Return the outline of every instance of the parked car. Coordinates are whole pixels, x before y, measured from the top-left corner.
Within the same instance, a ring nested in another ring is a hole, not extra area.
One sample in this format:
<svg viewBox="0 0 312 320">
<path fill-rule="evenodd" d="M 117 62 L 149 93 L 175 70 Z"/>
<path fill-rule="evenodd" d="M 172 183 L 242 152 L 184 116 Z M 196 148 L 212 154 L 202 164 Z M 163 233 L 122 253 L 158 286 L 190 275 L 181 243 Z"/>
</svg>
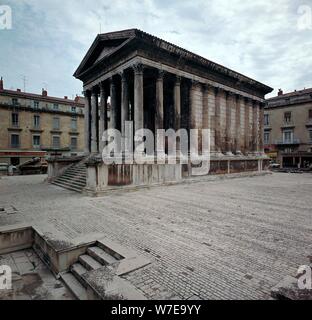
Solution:
<svg viewBox="0 0 312 320">
<path fill-rule="evenodd" d="M 8 175 L 8 169 L 9 165 L 6 163 L 0 163 L 0 176 L 4 176 Z"/>
<path fill-rule="evenodd" d="M 281 165 L 275 162 L 270 162 L 270 168 L 274 169 L 278 169 L 282 166 Z"/>
</svg>

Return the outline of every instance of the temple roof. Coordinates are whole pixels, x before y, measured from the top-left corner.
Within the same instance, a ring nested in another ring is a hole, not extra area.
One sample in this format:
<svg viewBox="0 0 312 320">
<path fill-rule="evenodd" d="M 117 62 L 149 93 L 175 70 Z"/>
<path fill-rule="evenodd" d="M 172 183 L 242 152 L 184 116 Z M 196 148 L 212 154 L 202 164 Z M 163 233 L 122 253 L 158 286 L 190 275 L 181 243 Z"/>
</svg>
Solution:
<svg viewBox="0 0 312 320">
<path fill-rule="evenodd" d="M 192 61 L 210 70 L 235 79 L 239 82 L 246 83 L 260 89 L 267 94 L 273 91 L 272 88 L 239 73 L 209 60 L 169 42 L 137 29 L 130 29 L 121 31 L 107 33 L 98 35 L 79 66 L 74 75 L 76 78 L 80 79 L 83 74 L 96 64 L 105 61 L 106 58 L 122 50 L 134 40 L 139 40 L 149 44 L 152 47 L 164 50 L 171 54 L 174 54 L 188 61 Z"/>
</svg>

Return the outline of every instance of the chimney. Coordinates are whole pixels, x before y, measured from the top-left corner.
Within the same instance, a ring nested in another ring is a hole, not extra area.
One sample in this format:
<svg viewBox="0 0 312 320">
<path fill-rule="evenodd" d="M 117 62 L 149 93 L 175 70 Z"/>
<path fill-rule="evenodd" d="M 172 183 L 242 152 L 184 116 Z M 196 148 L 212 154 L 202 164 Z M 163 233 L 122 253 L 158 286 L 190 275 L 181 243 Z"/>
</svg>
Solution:
<svg viewBox="0 0 312 320">
<path fill-rule="evenodd" d="M 0 83 L 0 91 L 3 91 L 4 89 L 3 79 L 1 76 Z"/>
<path fill-rule="evenodd" d="M 21 89 L 17 88 L 17 92 L 21 92 Z"/>
<path fill-rule="evenodd" d="M 67 100 L 68 98 L 68 96 L 64 96 L 64 99 Z"/>
<path fill-rule="evenodd" d="M 48 96 L 48 92 L 44 89 L 42 89 L 42 95 L 43 97 L 47 97 Z"/>
<path fill-rule="evenodd" d="M 278 94 L 278 96 L 282 96 L 283 94 L 283 90 L 281 89 L 279 89 Z"/>
</svg>

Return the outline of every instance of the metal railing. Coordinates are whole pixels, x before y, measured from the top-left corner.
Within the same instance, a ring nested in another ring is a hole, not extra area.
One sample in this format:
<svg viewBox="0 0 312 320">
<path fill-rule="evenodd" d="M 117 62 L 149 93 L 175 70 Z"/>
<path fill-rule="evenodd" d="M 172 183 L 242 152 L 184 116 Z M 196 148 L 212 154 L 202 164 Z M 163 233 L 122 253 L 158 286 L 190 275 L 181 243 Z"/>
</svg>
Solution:
<svg viewBox="0 0 312 320">
<path fill-rule="evenodd" d="M 300 144 L 300 139 L 293 138 L 295 139 L 285 140 L 286 139 L 280 140 L 276 140 L 275 143 L 277 145 L 293 145 Z"/>
</svg>

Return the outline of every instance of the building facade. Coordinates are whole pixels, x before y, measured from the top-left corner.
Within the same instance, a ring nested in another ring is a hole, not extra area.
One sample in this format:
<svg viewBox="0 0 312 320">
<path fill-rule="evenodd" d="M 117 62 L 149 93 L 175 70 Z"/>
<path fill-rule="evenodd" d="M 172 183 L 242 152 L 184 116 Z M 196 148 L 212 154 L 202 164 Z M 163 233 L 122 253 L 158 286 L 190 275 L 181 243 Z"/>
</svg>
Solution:
<svg viewBox="0 0 312 320">
<path fill-rule="evenodd" d="M 66 97 L 62 98 L 49 97 L 47 91 L 43 90 L 41 95 L 22 92 L 19 88 L 15 91 L 5 89 L 2 77 L 0 83 L 0 163 L 7 163 L 16 166 L 35 158 L 44 158 L 49 155 L 79 155 L 84 152 L 84 99 L 79 97 L 72 101 Z"/>
<path fill-rule="evenodd" d="M 189 132 L 193 129 L 211 129 L 211 153 L 210 174 L 219 174 L 261 170 L 265 167 L 263 141 L 263 119 L 265 95 L 274 89 L 165 41 L 136 29 L 98 35 L 96 39 L 78 68 L 74 76 L 82 81 L 85 94 L 85 154 L 90 156 L 87 162 L 87 181 L 86 190 L 96 194 L 110 187 L 148 185 L 179 181 L 191 175 L 192 164 L 186 165 L 165 163 L 161 165 L 142 164 L 104 165 L 101 156 L 104 147 L 101 137 L 107 128 L 119 130 L 125 136 L 125 122 L 131 120 L 134 124 L 134 132 L 144 128 L 154 133 L 159 129 L 185 129 Z M 110 117 L 107 113 L 108 102 L 110 103 Z M 155 141 L 155 152 L 157 147 L 157 141 Z"/>
<path fill-rule="evenodd" d="M 268 155 L 282 165 L 282 167 L 295 168 L 306 168 L 312 165 L 312 88 L 284 94 L 280 89 L 278 96 L 267 100 L 267 105 L 265 109 L 264 120 L 264 136 L 265 150 Z"/>
</svg>

